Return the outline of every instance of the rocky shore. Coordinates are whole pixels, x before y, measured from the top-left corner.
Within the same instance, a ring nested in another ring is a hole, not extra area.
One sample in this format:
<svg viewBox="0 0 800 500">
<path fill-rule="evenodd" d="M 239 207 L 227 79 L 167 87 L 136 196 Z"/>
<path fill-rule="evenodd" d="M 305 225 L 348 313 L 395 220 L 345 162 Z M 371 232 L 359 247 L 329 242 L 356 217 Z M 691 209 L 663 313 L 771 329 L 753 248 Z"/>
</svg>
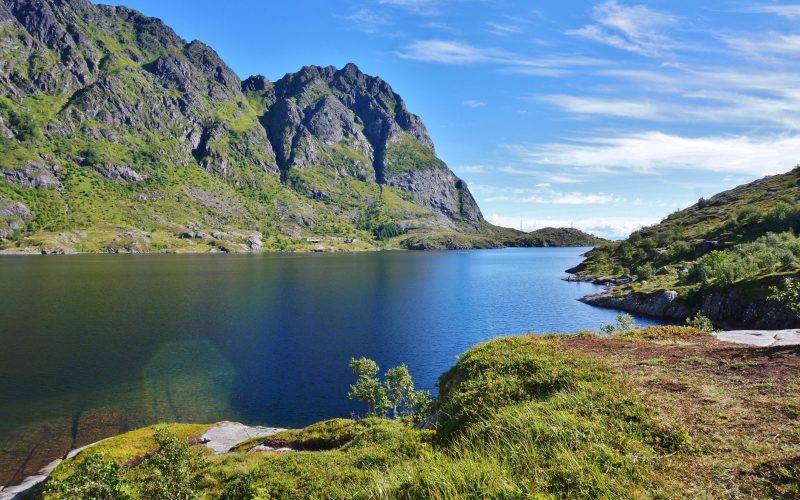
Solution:
<svg viewBox="0 0 800 500">
<path fill-rule="evenodd" d="M 236 422 L 223 421 L 209 428 L 200 438 L 200 443 L 207 447 L 215 454 L 222 454 L 230 452 L 237 445 L 251 439 L 261 437 L 267 437 L 282 431 L 286 429 L 257 426 L 250 426 Z M 20 500 L 26 498 L 42 485 L 61 462 L 73 458 L 83 451 L 103 441 L 99 441 L 94 443 L 72 450 L 62 458 L 54 460 L 40 470 L 34 475 L 28 477 L 20 484 L 4 488 L 0 485 L 0 500 Z M 258 445 L 253 451 L 291 451 L 287 449 L 274 449 Z"/>
<path fill-rule="evenodd" d="M 661 290 L 649 294 L 631 291 L 622 291 L 617 288 L 634 282 L 636 278 L 595 277 L 584 272 L 583 265 L 565 271 L 570 275 L 563 279 L 572 282 L 585 282 L 605 286 L 605 290 L 582 297 L 579 301 L 593 306 L 619 310 L 638 315 L 681 322 L 698 314 L 702 314 L 712 320 L 717 326 L 727 329 L 783 330 L 800 327 L 800 318 L 790 313 L 783 305 L 764 299 L 753 299 L 744 295 L 741 290 L 735 289 L 712 292 L 706 295 L 697 303 L 691 304 L 675 290 Z"/>
</svg>

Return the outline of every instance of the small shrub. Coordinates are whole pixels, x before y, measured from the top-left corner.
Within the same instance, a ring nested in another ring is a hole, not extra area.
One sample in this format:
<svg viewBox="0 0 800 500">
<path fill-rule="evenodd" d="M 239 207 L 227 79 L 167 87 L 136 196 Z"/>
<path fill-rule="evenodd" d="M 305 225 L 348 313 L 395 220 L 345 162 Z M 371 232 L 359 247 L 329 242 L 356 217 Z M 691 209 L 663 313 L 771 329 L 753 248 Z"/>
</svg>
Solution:
<svg viewBox="0 0 800 500">
<path fill-rule="evenodd" d="M 220 497 L 220 500 L 253 500 L 259 498 L 260 493 L 256 485 L 254 474 L 244 474 L 230 481 L 225 487 Z"/>
<path fill-rule="evenodd" d="M 713 322 L 709 318 L 699 313 L 693 318 L 687 318 L 686 323 L 687 326 L 706 332 L 711 333 L 718 331 L 714 326 Z"/>
<path fill-rule="evenodd" d="M 81 499 L 88 498 L 100 500 L 118 500 L 130 498 L 127 485 L 124 479 L 124 471 L 116 462 L 98 453 L 90 453 L 77 467 L 75 473 L 65 479 L 48 481 L 45 488 L 45 494 L 49 497 L 61 499 Z"/>
<path fill-rule="evenodd" d="M 155 500 L 182 500 L 195 498 L 198 492 L 196 475 L 204 464 L 204 458 L 197 452 L 193 451 L 186 440 L 180 438 L 176 433 L 164 428 L 160 428 L 154 433 L 154 438 L 159 447 L 157 451 L 145 459 L 141 466 L 143 473 L 139 480 L 139 489 L 143 498 Z"/>
<path fill-rule="evenodd" d="M 786 281 L 783 287 L 771 287 L 770 290 L 772 294 L 769 298 L 784 304 L 791 313 L 800 316 L 800 280 L 796 279 L 786 280 Z"/>
<path fill-rule="evenodd" d="M 600 325 L 600 332 L 606 335 L 611 335 L 629 332 L 637 329 L 637 326 L 633 317 L 628 314 L 621 314 L 616 317 L 616 323 L 612 324 Z"/>
<path fill-rule="evenodd" d="M 634 273 L 638 276 L 639 280 L 646 281 L 650 280 L 656 274 L 651 264 L 645 264 L 634 269 Z"/>
</svg>

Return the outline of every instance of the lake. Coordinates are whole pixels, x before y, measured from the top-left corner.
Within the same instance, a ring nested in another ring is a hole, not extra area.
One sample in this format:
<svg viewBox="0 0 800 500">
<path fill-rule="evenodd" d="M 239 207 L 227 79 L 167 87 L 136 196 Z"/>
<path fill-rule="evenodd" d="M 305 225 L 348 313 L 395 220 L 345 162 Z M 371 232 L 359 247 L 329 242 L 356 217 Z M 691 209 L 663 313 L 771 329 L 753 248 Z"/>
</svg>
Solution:
<svg viewBox="0 0 800 500">
<path fill-rule="evenodd" d="M 212 422 L 225 419 L 275 426 L 295 427 L 364 410 L 345 396 L 354 378 L 347 367 L 350 357 L 368 356 L 385 368 L 406 362 L 419 387 L 435 390 L 436 378 L 455 362 L 457 355 L 477 343 L 499 335 L 529 332 L 575 332 L 615 321 L 616 312 L 587 306 L 575 299 L 600 289 L 594 284 L 563 282 L 564 270 L 577 264 L 587 249 L 516 249 L 437 252 L 381 252 L 350 254 L 186 255 L 97 255 L 0 258 L 0 485 L 14 482 L 67 450 L 128 429 L 163 421 Z"/>
</svg>

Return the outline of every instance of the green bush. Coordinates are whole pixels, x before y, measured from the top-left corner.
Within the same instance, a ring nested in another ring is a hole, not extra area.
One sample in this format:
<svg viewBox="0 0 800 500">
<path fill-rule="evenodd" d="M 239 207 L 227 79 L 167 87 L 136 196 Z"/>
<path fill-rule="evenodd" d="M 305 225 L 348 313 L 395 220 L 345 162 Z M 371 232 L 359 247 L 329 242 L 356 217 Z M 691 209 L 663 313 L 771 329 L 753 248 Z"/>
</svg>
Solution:
<svg viewBox="0 0 800 500">
<path fill-rule="evenodd" d="M 380 369 L 375 361 L 363 357 L 350 360 L 350 367 L 358 377 L 356 383 L 350 387 L 348 398 L 364 402 L 368 408 L 368 415 L 373 415 L 396 418 L 415 415 L 418 419 L 422 417 L 430 405 L 431 397 L 429 391 L 416 391 L 413 380 L 405 364 L 390 369 L 385 372 L 383 382 L 378 377 Z"/>
<path fill-rule="evenodd" d="M 196 497 L 198 492 L 197 475 L 204 464 L 204 458 L 197 452 L 191 449 L 187 441 L 181 438 L 174 432 L 162 428 L 155 431 L 154 438 L 159 447 L 157 451 L 146 457 L 139 469 L 138 487 L 142 497 L 152 500 L 177 500 L 192 499 Z"/>
<path fill-rule="evenodd" d="M 772 287 L 771 290 L 772 294 L 770 298 L 786 305 L 788 310 L 793 314 L 800 316 L 800 280 L 796 279 L 792 279 L 786 281 L 782 287 Z"/>
<path fill-rule="evenodd" d="M 99 453 L 90 453 L 77 467 L 75 473 L 63 479 L 54 479 L 47 482 L 45 489 L 45 495 L 49 497 L 67 500 L 93 499 L 98 500 L 119 500 L 131 498 L 129 487 L 124 479 L 124 471 L 116 462 Z"/>
<path fill-rule="evenodd" d="M 633 317 L 628 314 L 619 314 L 616 318 L 616 324 L 611 324 L 601 325 L 599 329 L 604 335 L 611 335 L 629 332 L 637 329 L 638 328 Z"/>
<path fill-rule="evenodd" d="M 713 333 L 717 331 L 712 321 L 707 317 L 699 313 L 695 317 L 691 318 L 687 318 L 686 325 L 693 328 L 709 333 Z"/>
<path fill-rule="evenodd" d="M 634 274 L 641 280 L 645 281 L 650 280 L 654 276 L 655 272 L 651 264 L 644 264 L 634 269 Z"/>
<path fill-rule="evenodd" d="M 705 255 L 697 261 L 687 279 L 691 281 L 698 281 L 704 284 L 708 284 L 713 282 L 723 286 L 729 286 L 739 281 L 755 278 L 761 275 L 792 269 L 796 266 L 797 260 L 800 255 L 800 239 L 790 231 L 779 234 L 770 233 L 752 242 L 738 245 L 729 251 L 715 251 Z"/>
</svg>

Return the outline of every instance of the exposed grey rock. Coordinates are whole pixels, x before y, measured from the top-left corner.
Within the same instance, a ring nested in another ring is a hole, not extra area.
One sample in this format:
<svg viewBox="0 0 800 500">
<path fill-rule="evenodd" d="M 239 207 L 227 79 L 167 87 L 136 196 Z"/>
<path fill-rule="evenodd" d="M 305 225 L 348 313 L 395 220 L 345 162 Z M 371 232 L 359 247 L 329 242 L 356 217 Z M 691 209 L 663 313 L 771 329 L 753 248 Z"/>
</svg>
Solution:
<svg viewBox="0 0 800 500">
<path fill-rule="evenodd" d="M 27 222 L 32 216 L 30 211 L 27 206 L 22 203 L 0 198 L 0 239 L 10 238 L 15 232 L 24 228 Z"/>
<path fill-rule="evenodd" d="M 664 318 L 683 318 L 689 316 L 689 309 L 683 304 L 677 301 L 678 295 L 677 291 L 663 291 L 647 296 L 632 294 L 626 294 L 619 297 L 614 296 L 613 291 L 608 290 L 586 296 L 578 300 L 590 305 L 607 308 L 617 309 L 641 315 Z"/>
<path fill-rule="evenodd" d="M 260 251 L 263 245 L 260 234 L 253 234 L 248 237 L 246 242 L 248 246 L 251 250 L 255 252 Z"/>
<path fill-rule="evenodd" d="M 124 164 L 120 165 L 113 164 L 109 165 L 93 165 L 92 168 L 109 180 L 120 181 L 122 180 L 132 182 L 140 182 L 144 180 L 143 176 L 135 171 L 132 165 Z"/>
<path fill-rule="evenodd" d="M 761 347 L 772 347 L 796 345 L 800 345 L 800 330 L 738 330 L 734 331 L 719 332 L 714 334 L 717 339 L 723 341 L 744 344 Z"/>
<path fill-rule="evenodd" d="M 711 293 L 705 296 L 701 305 L 691 308 L 679 300 L 676 291 L 663 291 L 648 295 L 629 292 L 616 297 L 612 288 L 599 293 L 588 295 L 578 300 L 590 305 L 620 310 L 647 316 L 682 321 L 699 313 L 711 319 L 716 324 L 732 327 L 742 326 L 759 329 L 781 329 L 800 327 L 800 318 L 790 313 L 784 305 L 768 300 L 755 300 L 742 296 L 738 290 Z"/>
<path fill-rule="evenodd" d="M 24 187 L 34 189 L 59 187 L 61 184 L 56 174 L 59 168 L 56 165 L 48 164 L 43 161 L 30 161 L 23 168 L 6 167 L 0 166 L 0 173 L 6 181 Z"/>
<path fill-rule="evenodd" d="M 252 438 L 265 437 L 281 432 L 286 429 L 255 426 L 249 426 L 236 422 L 232 422 L 226 421 L 209 429 L 201 436 L 200 441 L 207 447 L 211 449 L 214 454 L 220 454 L 228 452 L 237 445 Z"/>
</svg>

